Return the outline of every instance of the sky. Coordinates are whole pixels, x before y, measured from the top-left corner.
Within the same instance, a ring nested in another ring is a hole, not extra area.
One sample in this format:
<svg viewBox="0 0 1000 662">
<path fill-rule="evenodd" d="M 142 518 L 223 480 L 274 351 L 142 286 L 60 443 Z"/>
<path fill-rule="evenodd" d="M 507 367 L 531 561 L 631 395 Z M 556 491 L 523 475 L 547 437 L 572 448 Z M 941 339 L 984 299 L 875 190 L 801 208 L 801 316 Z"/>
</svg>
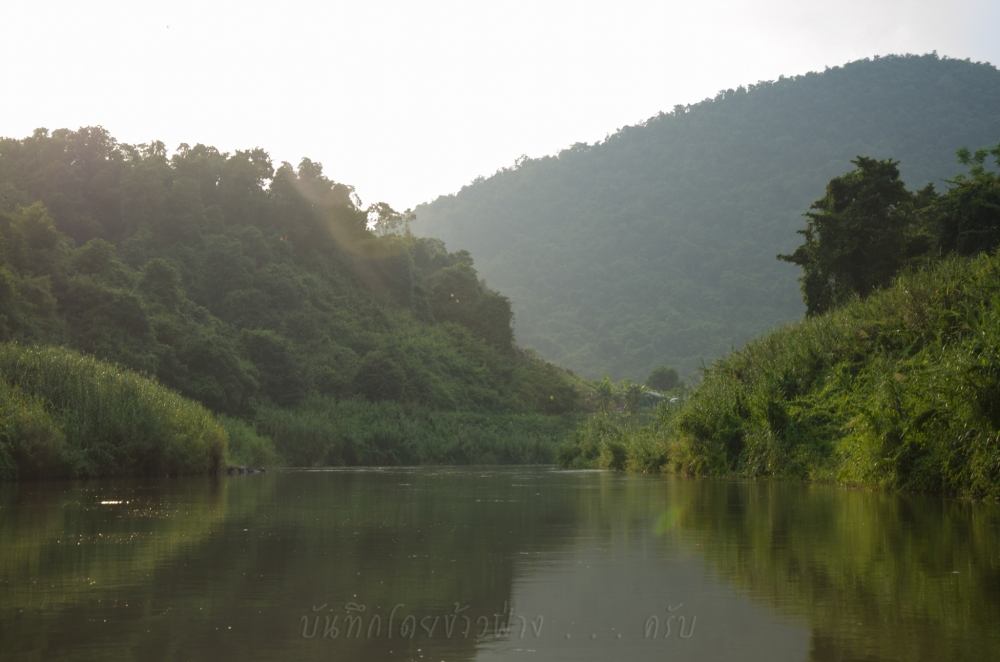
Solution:
<svg viewBox="0 0 1000 662">
<path fill-rule="evenodd" d="M 328 177 L 353 186 L 365 204 L 384 201 L 401 210 L 455 191 L 476 177 L 513 164 L 517 157 L 549 155 L 578 142 L 592 143 L 678 104 L 695 103 L 725 88 L 818 70 L 875 55 L 937 51 L 939 55 L 1000 64 L 1000 0 L 838 0 L 702 0 L 685 2 L 620 0 L 383 0 L 329 1 L 47 0 L 1 0 L 0 74 L 7 91 L 0 103 L 0 136 L 24 137 L 40 126 L 50 129 L 101 125 L 122 142 L 206 143 L 225 151 L 263 147 L 276 163 L 308 157 L 321 162 Z"/>
</svg>

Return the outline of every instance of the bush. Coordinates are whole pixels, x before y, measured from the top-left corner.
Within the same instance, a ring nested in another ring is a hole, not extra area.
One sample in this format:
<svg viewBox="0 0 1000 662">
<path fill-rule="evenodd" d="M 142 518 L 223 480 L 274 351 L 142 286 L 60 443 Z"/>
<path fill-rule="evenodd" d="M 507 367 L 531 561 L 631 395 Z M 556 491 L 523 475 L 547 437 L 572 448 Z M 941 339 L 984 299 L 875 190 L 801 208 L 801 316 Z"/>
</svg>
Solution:
<svg viewBox="0 0 1000 662">
<path fill-rule="evenodd" d="M 223 416 L 219 419 L 228 436 L 228 464 L 256 467 L 274 466 L 282 463 L 281 459 L 274 447 L 274 443 L 269 437 L 258 434 L 253 426 L 244 421 L 229 417 Z"/>
<path fill-rule="evenodd" d="M 674 389 L 680 385 L 679 375 L 675 369 L 665 366 L 660 366 L 651 372 L 646 381 L 646 385 L 650 388 L 660 391 L 666 391 Z"/>
</svg>

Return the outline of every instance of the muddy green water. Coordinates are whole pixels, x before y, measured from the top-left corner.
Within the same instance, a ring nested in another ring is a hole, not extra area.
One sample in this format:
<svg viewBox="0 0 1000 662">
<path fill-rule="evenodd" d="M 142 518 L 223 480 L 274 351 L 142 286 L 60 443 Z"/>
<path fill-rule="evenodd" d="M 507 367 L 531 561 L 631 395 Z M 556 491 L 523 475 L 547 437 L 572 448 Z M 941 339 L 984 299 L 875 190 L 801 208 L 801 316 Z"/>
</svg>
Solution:
<svg viewBox="0 0 1000 662">
<path fill-rule="evenodd" d="M 337 660 L 355 662 L 405 660 L 643 661 L 648 660 L 976 660 L 1000 659 L 1000 506 L 781 483 L 676 480 L 538 468 L 426 468 L 346 471 L 290 471 L 241 478 L 0 486 L 0 659 Z"/>
</svg>

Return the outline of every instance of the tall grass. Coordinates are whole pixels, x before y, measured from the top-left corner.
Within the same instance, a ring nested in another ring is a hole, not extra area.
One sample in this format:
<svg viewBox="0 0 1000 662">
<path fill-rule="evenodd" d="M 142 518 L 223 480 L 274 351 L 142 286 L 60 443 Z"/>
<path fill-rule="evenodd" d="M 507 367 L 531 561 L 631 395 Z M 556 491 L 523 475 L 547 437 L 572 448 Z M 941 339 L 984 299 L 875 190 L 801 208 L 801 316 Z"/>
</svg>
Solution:
<svg viewBox="0 0 1000 662">
<path fill-rule="evenodd" d="M 205 408 L 136 373 L 63 348 L 0 344 L 0 467 L 1 477 L 79 477 L 125 475 L 170 475 L 217 471 L 226 453 L 226 433 Z"/>
<path fill-rule="evenodd" d="M 343 400 L 314 396 L 295 408 L 262 407 L 257 414 L 256 429 L 272 438 L 279 453 L 290 464 L 296 466 L 345 465 L 480 464 L 547 463 L 554 462 L 557 445 L 576 423 L 576 418 L 528 414 L 439 411 L 389 402 L 374 403 L 360 400 Z"/>
<path fill-rule="evenodd" d="M 46 471 L 66 472 L 69 450 L 62 430 L 45 409 L 43 401 L 39 398 L 31 396 L 0 380 L 0 478 L 12 478 L 21 475 L 28 477 L 41 475 Z"/>
<path fill-rule="evenodd" d="M 653 435 L 658 440 L 663 468 L 685 474 L 781 475 L 908 490 L 1000 497 L 1000 257 L 993 255 L 970 260 L 948 259 L 927 270 L 906 274 L 885 290 L 824 315 L 782 328 L 753 342 L 707 369 L 700 386 L 668 422 L 623 437 L 624 463 L 648 463 L 649 441 L 641 435 Z"/>
</svg>

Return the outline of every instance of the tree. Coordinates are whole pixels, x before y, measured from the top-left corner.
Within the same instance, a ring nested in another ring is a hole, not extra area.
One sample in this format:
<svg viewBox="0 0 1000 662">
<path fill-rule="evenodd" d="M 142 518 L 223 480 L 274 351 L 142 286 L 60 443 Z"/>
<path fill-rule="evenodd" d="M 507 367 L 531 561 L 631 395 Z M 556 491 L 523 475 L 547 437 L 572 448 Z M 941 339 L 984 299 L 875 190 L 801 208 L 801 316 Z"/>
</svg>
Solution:
<svg viewBox="0 0 1000 662">
<path fill-rule="evenodd" d="M 139 282 L 139 289 L 148 299 L 172 310 L 176 309 L 186 297 L 180 273 L 173 263 L 163 258 L 154 258 L 144 265 Z"/>
<path fill-rule="evenodd" d="M 600 411 L 604 413 L 609 413 L 615 401 L 615 395 L 613 385 L 609 378 L 605 376 L 596 386 L 595 391 L 595 397 L 597 405 Z"/>
<path fill-rule="evenodd" d="M 383 351 L 376 350 L 365 355 L 354 378 L 354 388 L 369 401 L 393 400 L 401 400 L 404 394 L 406 382 L 406 373 L 396 360 Z"/>
<path fill-rule="evenodd" d="M 415 218 L 414 213 L 409 209 L 401 213 L 394 210 L 391 206 L 384 202 L 380 202 L 369 206 L 366 211 L 368 227 L 378 236 L 400 235 L 411 236 L 410 226 Z"/>
<path fill-rule="evenodd" d="M 937 231 L 941 253 L 956 253 L 966 256 L 995 249 L 1000 243 L 1000 175 L 987 169 L 986 160 L 991 155 L 997 164 L 1000 168 L 1000 144 L 991 149 L 981 149 L 973 153 L 966 149 L 958 150 L 958 161 L 969 168 L 969 173 L 957 176 L 949 182 L 954 186 L 939 199 L 935 209 L 935 216 L 939 219 Z"/>
<path fill-rule="evenodd" d="M 640 384 L 629 382 L 623 384 L 625 408 L 630 414 L 634 414 L 638 413 L 642 403 L 643 396 L 645 392 L 645 387 Z"/>
<path fill-rule="evenodd" d="M 285 338 L 270 330 L 255 329 L 242 331 L 241 339 L 246 352 L 259 371 L 262 390 L 271 400 L 280 405 L 285 406 L 297 403 L 306 395 L 308 386 L 303 378 L 304 370 L 295 356 L 292 344 Z"/>
<path fill-rule="evenodd" d="M 798 265 L 804 269 L 800 281 L 808 316 L 818 314 L 844 302 L 854 295 L 865 296 L 877 288 L 888 284 L 911 255 L 910 236 L 914 223 L 913 198 L 901 180 L 896 160 L 878 160 L 860 156 L 852 161 L 855 169 L 830 181 L 824 197 L 816 201 L 805 215 L 808 219 L 806 228 L 799 231 L 806 239 L 791 255 L 779 255 L 778 259 Z"/>
<path fill-rule="evenodd" d="M 646 386 L 652 389 L 660 391 L 667 391 L 676 388 L 680 383 L 680 379 L 676 370 L 666 366 L 661 366 L 654 369 L 650 374 L 646 381 Z"/>
</svg>

